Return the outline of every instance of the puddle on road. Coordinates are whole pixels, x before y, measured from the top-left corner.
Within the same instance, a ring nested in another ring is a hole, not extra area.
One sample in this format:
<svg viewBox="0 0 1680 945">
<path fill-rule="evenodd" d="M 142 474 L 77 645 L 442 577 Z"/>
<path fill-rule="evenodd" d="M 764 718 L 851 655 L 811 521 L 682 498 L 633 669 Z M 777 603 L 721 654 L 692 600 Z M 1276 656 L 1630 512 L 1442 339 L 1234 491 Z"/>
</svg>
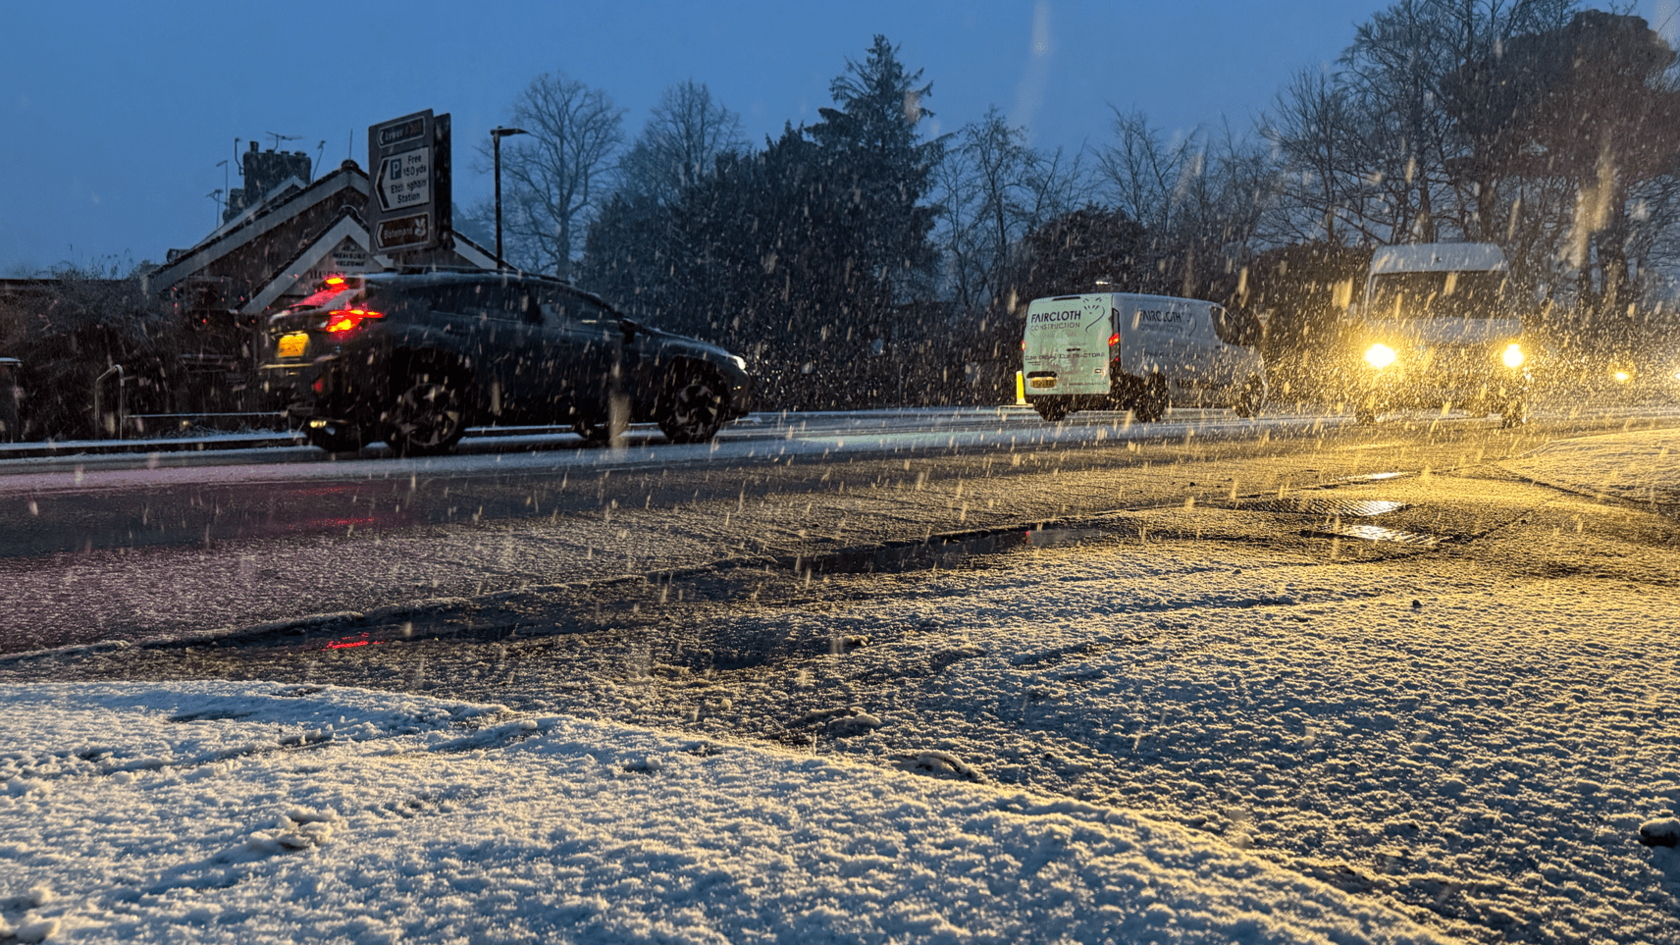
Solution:
<svg viewBox="0 0 1680 945">
<path fill-rule="evenodd" d="M 1021 549 L 1064 546 L 1102 538 L 1107 534 L 1103 530 L 1086 528 L 1045 528 L 1041 529 L 1020 529 L 885 545 L 873 548 L 851 550 L 805 558 L 794 559 L 793 570 L 814 575 L 834 574 L 893 573 L 957 566 L 975 557 Z"/>
<path fill-rule="evenodd" d="M 1370 541 L 1391 542 L 1432 547 L 1440 541 L 1438 536 L 1370 525 L 1336 525 L 1306 530 L 1303 534 L 1311 536 L 1339 538 L 1351 538 Z"/>
<path fill-rule="evenodd" d="M 1337 481 L 1341 483 L 1374 482 L 1393 480 L 1415 474 L 1405 472 L 1391 471 L 1358 475 L 1342 478 Z"/>
<path fill-rule="evenodd" d="M 1294 496 L 1288 497 L 1240 501 L 1233 507 L 1240 510 L 1284 513 L 1291 514 L 1320 514 L 1332 516 L 1361 517 L 1373 517 L 1402 510 L 1409 507 L 1407 503 L 1389 500 L 1353 500 L 1311 496 Z"/>
</svg>

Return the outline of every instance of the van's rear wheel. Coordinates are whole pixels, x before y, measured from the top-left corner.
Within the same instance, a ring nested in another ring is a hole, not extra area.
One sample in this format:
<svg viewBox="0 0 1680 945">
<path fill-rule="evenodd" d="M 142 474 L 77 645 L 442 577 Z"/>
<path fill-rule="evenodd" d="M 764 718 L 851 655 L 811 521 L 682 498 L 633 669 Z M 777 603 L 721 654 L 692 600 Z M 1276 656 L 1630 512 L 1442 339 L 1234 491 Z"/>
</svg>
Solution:
<svg viewBox="0 0 1680 945">
<path fill-rule="evenodd" d="M 1503 428 L 1510 428 L 1526 424 L 1529 418 L 1529 405 L 1526 397 L 1521 397 L 1505 404 L 1501 411 L 1501 423 Z"/>
<path fill-rule="evenodd" d="M 1238 417 L 1246 419 L 1258 416 L 1265 405 L 1267 392 L 1263 379 L 1258 376 L 1251 376 L 1245 384 L 1232 408 Z"/>
<path fill-rule="evenodd" d="M 1133 406 L 1134 418 L 1140 422 L 1154 422 L 1163 418 L 1170 405 L 1170 400 L 1165 377 L 1157 372 L 1151 374 L 1144 382 Z"/>
<path fill-rule="evenodd" d="M 1060 422 L 1066 418 L 1069 413 L 1069 408 L 1065 403 L 1058 400 L 1045 400 L 1041 399 L 1034 402 L 1034 407 L 1043 420 L 1047 422 Z"/>
</svg>

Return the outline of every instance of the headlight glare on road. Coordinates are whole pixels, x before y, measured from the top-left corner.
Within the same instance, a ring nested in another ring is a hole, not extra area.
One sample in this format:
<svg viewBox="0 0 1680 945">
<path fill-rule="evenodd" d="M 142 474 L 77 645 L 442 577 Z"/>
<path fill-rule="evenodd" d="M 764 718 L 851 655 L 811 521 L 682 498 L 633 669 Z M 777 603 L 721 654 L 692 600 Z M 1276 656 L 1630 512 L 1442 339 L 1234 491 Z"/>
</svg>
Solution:
<svg viewBox="0 0 1680 945">
<path fill-rule="evenodd" d="M 1503 361 L 1506 366 L 1510 368 L 1516 368 L 1522 365 L 1525 359 L 1524 353 L 1521 349 L 1519 344 L 1515 343 L 1511 343 L 1505 350 L 1502 356 Z"/>
<path fill-rule="evenodd" d="M 1380 370 L 1393 364 L 1397 357 L 1393 349 L 1383 344 L 1379 343 L 1371 346 L 1365 353 L 1364 357 L 1368 364 Z"/>
</svg>

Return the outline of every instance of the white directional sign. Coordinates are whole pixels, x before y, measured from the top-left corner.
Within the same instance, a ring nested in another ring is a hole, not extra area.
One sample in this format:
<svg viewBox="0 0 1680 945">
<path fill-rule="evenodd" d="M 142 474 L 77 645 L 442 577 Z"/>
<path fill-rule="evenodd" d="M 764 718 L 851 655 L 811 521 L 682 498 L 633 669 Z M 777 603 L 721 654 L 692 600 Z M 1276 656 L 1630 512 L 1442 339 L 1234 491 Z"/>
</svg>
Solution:
<svg viewBox="0 0 1680 945">
<path fill-rule="evenodd" d="M 431 160 L 432 149 L 428 146 L 387 157 L 380 163 L 376 188 L 382 211 L 389 212 L 409 209 L 431 202 L 432 167 Z"/>
<path fill-rule="evenodd" d="M 450 116 L 427 110 L 369 127 L 369 159 L 372 181 L 366 214 L 375 253 L 423 251 L 451 247 Z"/>
</svg>

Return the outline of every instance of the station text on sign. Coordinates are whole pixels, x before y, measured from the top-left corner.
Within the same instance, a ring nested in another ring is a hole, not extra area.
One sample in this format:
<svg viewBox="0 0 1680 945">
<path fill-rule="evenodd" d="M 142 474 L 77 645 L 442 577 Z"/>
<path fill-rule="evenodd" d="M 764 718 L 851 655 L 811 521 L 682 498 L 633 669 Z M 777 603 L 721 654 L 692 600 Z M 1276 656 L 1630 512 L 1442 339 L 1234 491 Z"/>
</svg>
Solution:
<svg viewBox="0 0 1680 945">
<path fill-rule="evenodd" d="M 402 210 L 431 203 L 431 149 L 426 146 L 384 158 L 378 177 L 379 198 L 383 209 L 387 211 Z"/>
</svg>

